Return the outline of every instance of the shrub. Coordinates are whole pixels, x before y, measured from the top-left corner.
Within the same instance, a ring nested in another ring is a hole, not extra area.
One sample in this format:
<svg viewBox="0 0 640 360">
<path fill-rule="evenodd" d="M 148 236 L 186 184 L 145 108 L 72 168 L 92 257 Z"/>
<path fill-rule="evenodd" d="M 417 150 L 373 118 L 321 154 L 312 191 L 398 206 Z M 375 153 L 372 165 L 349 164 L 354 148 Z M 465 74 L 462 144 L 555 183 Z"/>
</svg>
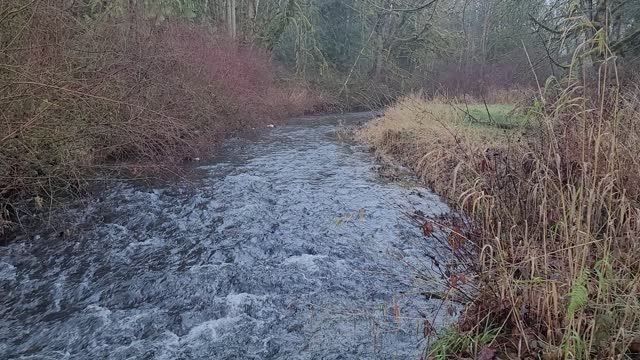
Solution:
<svg viewBox="0 0 640 360">
<path fill-rule="evenodd" d="M 263 123 L 303 113 L 317 105 L 320 100 L 302 85 L 281 83 L 275 76 L 280 70 L 272 64 L 268 53 L 214 34 L 206 28 L 184 23 L 166 23 L 159 25 L 151 21 L 121 17 L 99 19 L 78 16 L 64 7 L 64 1 L 32 1 L 10 0 L 0 4 L 0 151 L 0 223 L 6 227 L 19 209 L 24 209 L 25 199 L 49 199 L 85 188 L 87 178 L 98 172 L 120 172 L 124 170 L 135 175 L 175 163 L 215 146 L 225 137 Z"/>
</svg>

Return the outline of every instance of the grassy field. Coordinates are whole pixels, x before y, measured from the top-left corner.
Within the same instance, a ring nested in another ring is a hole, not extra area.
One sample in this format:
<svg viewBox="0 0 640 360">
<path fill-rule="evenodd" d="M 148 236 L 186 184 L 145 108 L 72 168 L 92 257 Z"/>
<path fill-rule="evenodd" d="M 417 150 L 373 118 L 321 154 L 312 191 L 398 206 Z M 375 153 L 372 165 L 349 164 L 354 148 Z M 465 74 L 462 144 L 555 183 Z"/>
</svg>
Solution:
<svg viewBox="0 0 640 360">
<path fill-rule="evenodd" d="M 516 105 L 512 104 L 472 104 L 468 105 L 458 106 L 463 114 L 465 120 L 473 125 L 495 127 L 508 129 L 516 127 L 525 126 L 528 124 L 527 117 L 516 111 Z"/>
<path fill-rule="evenodd" d="M 510 144 L 522 141 L 528 129 L 532 127 L 526 116 L 522 115 L 513 104 L 467 104 L 453 101 L 437 100 L 427 100 L 419 95 L 409 95 L 386 110 L 384 116 L 373 124 L 360 132 L 360 137 L 375 146 L 381 155 L 388 155 L 408 166 L 413 167 L 427 184 L 444 195 L 455 196 L 450 191 L 454 175 L 469 177 L 470 182 L 474 174 L 463 171 L 454 174 L 453 170 L 460 161 L 479 163 L 483 161 L 487 153 L 509 148 Z"/>
<path fill-rule="evenodd" d="M 516 104 L 480 104 L 474 103 L 468 104 L 452 101 L 437 100 L 428 102 L 417 95 L 412 95 L 402 99 L 396 106 L 389 108 L 385 113 L 384 121 L 377 123 L 375 129 L 379 130 L 386 128 L 393 130 L 409 130 L 416 133 L 430 133 L 448 129 L 454 132 L 464 131 L 464 135 L 493 138 L 497 140 L 521 132 L 531 125 L 526 116 L 516 109 Z"/>
</svg>

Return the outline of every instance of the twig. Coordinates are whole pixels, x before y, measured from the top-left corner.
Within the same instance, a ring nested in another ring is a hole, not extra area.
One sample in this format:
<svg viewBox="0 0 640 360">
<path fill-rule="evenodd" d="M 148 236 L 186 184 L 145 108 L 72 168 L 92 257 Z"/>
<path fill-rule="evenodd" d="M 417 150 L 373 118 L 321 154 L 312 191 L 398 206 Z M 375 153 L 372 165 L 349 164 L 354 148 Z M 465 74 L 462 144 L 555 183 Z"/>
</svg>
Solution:
<svg viewBox="0 0 640 360">
<path fill-rule="evenodd" d="M 367 0 L 371 5 L 379 9 L 389 12 L 415 12 L 420 11 L 429 7 L 437 3 L 440 0 L 432 0 L 422 5 L 418 6 L 414 8 L 400 8 L 396 9 L 392 8 L 388 9 L 382 6 L 378 5 L 372 1 L 371 0 Z"/>
<path fill-rule="evenodd" d="M 22 7 L 12 11 L 7 10 L 7 13 L 3 15 L 1 19 L 0 17 L 0 23 L 1 23 L 9 17 L 18 13 L 21 12 L 29 7 L 39 0 L 33 0 L 32 2 Z"/>
<path fill-rule="evenodd" d="M 372 31 L 367 40 L 361 49 L 361 50 L 355 60 L 353 66 L 352 66 L 348 75 L 340 91 L 338 96 L 341 96 L 343 93 L 347 88 L 348 83 L 359 60 L 363 54 L 365 49 L 375 32 L 379 19 L 378 20 L 374 26 Z"/>
<path fill-rule="evenodd" d="M 484 94 L 482 94 L 482 99 L 488 116 L 490 125 L 495 123 L 492 117 L 488 108 L 488 107 Z"/>
<path fill-rule="evenodd" d="M 82 97 L 87 97 L 112 103 L 116 104 L 129 106 L 150 112 L 151 113 L 168 119 L 177 120 L 177 119 L 162 113 L 146 108 L 146 107 L 104 97 L 81 92 L 53 85 L 43 83 L 28 81 L 16 81 L 11 84 L 28 85 L 32 85 L 44 87 L 62 91 Z"/>
<path fill-rule="evenodd" d="M 1 139 L 0 142 L 1 143 L 11 138 L 24 129 L 28 127 L 36 121 L 40 116 L 42 114 L 51 106 L 51 103 L 47 103 L 47 106 L 35 115 L 34 117 L 23 124 L 17 129 L 13 131 Z"/>
</svg>

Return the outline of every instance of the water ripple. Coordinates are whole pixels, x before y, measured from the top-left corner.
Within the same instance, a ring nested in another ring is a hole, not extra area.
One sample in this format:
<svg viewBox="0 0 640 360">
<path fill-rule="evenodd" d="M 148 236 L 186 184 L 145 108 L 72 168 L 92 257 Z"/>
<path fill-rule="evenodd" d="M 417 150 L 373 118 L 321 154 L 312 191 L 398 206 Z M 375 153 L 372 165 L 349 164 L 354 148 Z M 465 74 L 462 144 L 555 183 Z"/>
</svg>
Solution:
<svg viewBox="0 0 640 360">
<path fill-rule="evenodd" d="M 151 188 L 121 184 L 113 186 L 102 198 L 74 210 L 77 219 L 70 239 L 44 234 L 39 240 L 17 242 L 0 250 L 0 358 L 66 359 L 127 358 L 188 359 L 315 359 L 416 358 L 422 334 L 418 330 L 418 309 L 427 314 L 439 304 L 411 294 L 411 275 L 398 259 L 411 262 L 428 243 L 402 213 L 403 209 L 418 207 L 426 214 L 446 213 L 449 209 L 428 191 L 381 181 L 376 175 L 374 158 L 358 145 L 337 143 L 331 136 L 337 117 L 312 118 L 275 129 L 255 140 L 232 140 L 215 162 L 199 167 L 204 176 L 191 185 Z M 403 315 L 396 319 L 389 307 L 396 300 Z M 345 115 L 342 120 L 357 121 L 366 119 L 367 115 Z"/>
</svg>

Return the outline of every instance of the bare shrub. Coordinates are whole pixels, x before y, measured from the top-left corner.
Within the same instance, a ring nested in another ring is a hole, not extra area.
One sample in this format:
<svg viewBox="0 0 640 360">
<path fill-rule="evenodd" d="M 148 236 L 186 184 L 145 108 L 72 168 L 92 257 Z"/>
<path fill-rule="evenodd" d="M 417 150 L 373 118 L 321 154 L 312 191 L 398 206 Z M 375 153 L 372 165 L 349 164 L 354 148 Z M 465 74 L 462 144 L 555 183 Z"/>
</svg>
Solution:
<svg viewBox="0 0 640 360">
<path fill-rule="evenodd" d="M 279 71 L 271 62 L 269 54 L 258 49 L 240 45 L 226 38 L 214 36 L 207 28 L 181 23 L 157 24 L 153 21 L 124 16 L 95 19 L 79 16 L 67 8 L 62 0 L 37 1 L 11 0 L 0 4 L 0 178 L 0 205 L 4 225 L 25 200 L 40 197 L 49 199 L 85 188 L 87 178 L 99 171 L 127 172 L 136 175 L 174 164 L 199 152 L 215 146 L 225 137 L 261 124 L 303 113 L 321 101 L 303 85 L 281 83 L 274 75 Z"/>
</svg>

